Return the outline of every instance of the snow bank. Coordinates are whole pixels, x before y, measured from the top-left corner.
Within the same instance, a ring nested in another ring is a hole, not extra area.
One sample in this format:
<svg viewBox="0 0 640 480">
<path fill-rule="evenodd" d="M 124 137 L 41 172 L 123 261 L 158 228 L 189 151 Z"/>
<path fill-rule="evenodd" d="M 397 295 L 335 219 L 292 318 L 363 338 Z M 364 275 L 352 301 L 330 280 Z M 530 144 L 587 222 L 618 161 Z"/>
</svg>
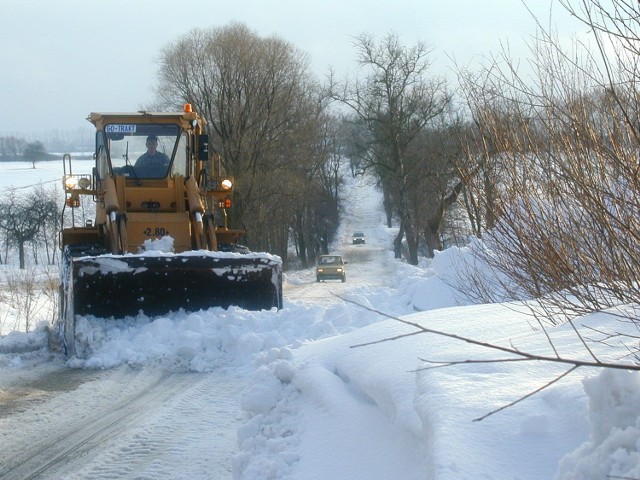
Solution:
<svg viewBox="0 0 640 480">
<path fill-rule="evenodd" d="M 627 479 L 640 478 L 640 377 L 637 372 L 604 370 L 596 376 L 584 380 L 584 387 L 589 399 L 589 416 L 591 433 L 588 440 L 572 453 L 568 454 L 561 462 L 558 471 L 557 480 L 597 480 L 605 478 L 622 478 Z"/>
</svg>

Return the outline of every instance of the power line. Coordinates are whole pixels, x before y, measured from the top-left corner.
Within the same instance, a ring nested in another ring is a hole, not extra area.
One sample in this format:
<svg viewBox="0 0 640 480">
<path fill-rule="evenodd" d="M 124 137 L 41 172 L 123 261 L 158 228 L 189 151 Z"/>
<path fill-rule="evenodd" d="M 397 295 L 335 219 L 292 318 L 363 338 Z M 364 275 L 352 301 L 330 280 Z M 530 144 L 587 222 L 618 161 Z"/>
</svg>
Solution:
<svg viewBox="0 0 640 480">
<path fill-rule="evenodd" d="M 39 182 L 35 184 L 27 185 L 19 187 L 7 187 L 2 190 L 3 193 L 11 191 L 27 189 L 31 188 L 60 181 L 59 179 L 55 179 L 57 180 L 52 180 Z"/>
</svg>

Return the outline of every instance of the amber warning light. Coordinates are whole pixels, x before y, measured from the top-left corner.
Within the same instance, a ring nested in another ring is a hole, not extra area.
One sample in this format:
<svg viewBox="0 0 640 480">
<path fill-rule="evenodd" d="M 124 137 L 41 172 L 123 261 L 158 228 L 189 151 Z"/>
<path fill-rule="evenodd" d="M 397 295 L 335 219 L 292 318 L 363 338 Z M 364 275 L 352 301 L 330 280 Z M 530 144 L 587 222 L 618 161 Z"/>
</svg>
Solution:
<svg viewBox="0 0 640 480">
<path fill-rule="evenodd" d="M 67 198 L 65 202 L 67 207 L 73 208 L 77 208 L 81 205 L 80 204 L 79 198 L 75 197 L 69 197 L 71 198 Z"/>
<path fill-rule="evenodd" d="M 221 209 L 231 208 L 232 206 L 232 202 L 231 198 L 226 198 L 224 199 L 220 199 L 218 203 L 218 207 Z"/>
</svg>

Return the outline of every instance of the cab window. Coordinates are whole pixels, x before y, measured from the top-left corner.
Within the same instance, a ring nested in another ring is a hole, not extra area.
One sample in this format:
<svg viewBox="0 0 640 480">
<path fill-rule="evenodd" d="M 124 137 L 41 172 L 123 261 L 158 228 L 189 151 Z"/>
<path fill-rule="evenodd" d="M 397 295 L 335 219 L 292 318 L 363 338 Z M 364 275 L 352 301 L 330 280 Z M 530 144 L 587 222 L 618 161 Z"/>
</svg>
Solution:
<svg viewBox="0 0 640 480">
<path fill-rule="evenodd" d="M 139 178 L 165 178 L 171 172 L 178 172 L 185 169 L 186 162 L 183 155 L 178 155 L 179 164 L 173 167 L 172 162 L 174 154 L 182 143 L 179 126 L 174 124 L 125 124 L 120 123 L 105 125 L 105 133 L 112 170 L 115 175 Z"/>
</svg>

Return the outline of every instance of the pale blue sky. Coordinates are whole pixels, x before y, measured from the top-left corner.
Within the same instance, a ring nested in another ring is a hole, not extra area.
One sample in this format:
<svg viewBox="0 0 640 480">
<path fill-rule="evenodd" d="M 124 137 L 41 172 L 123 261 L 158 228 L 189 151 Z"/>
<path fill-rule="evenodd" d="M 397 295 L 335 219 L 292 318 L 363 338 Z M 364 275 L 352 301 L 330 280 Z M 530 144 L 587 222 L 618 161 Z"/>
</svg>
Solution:
<svg viewBox="0 0 640 480">
<path fill-rule="evenodd" d="M 421 41 L 433 48 L 434 68 L 446 75 L 452 65 L 451 56 L 464 65 L 499 51 L 501 43 L 509 42 L 512 56 L 528 56 L 524 43 L 535 33 L 535 24 L 521 1 L 517 0 L 325 0 L 193 0 L 189 1 L 149 0 L 0 0 L 0 134 L 91 127 L 85 119 L 91 111 L 130 111 L 150 102 L 160 49 L 196 28 L 211 28 L 238 20 L 262 35 L 277 35 L 308 54 L 312 67 L 320 79 L 332 65 L 340 76 L 355 69 L 355 51 L 352 45 L 353 36 L 365 32 L 379 39 L 393 30 L 406 46 Z M 546 27 L 549 23 L 549 10 L 553 10 L 553 23 L 561 35 L 583 34 L 587 29 L 570 18 L 555 0 L 527 0 L 528 4 Z"/>
</svg>

